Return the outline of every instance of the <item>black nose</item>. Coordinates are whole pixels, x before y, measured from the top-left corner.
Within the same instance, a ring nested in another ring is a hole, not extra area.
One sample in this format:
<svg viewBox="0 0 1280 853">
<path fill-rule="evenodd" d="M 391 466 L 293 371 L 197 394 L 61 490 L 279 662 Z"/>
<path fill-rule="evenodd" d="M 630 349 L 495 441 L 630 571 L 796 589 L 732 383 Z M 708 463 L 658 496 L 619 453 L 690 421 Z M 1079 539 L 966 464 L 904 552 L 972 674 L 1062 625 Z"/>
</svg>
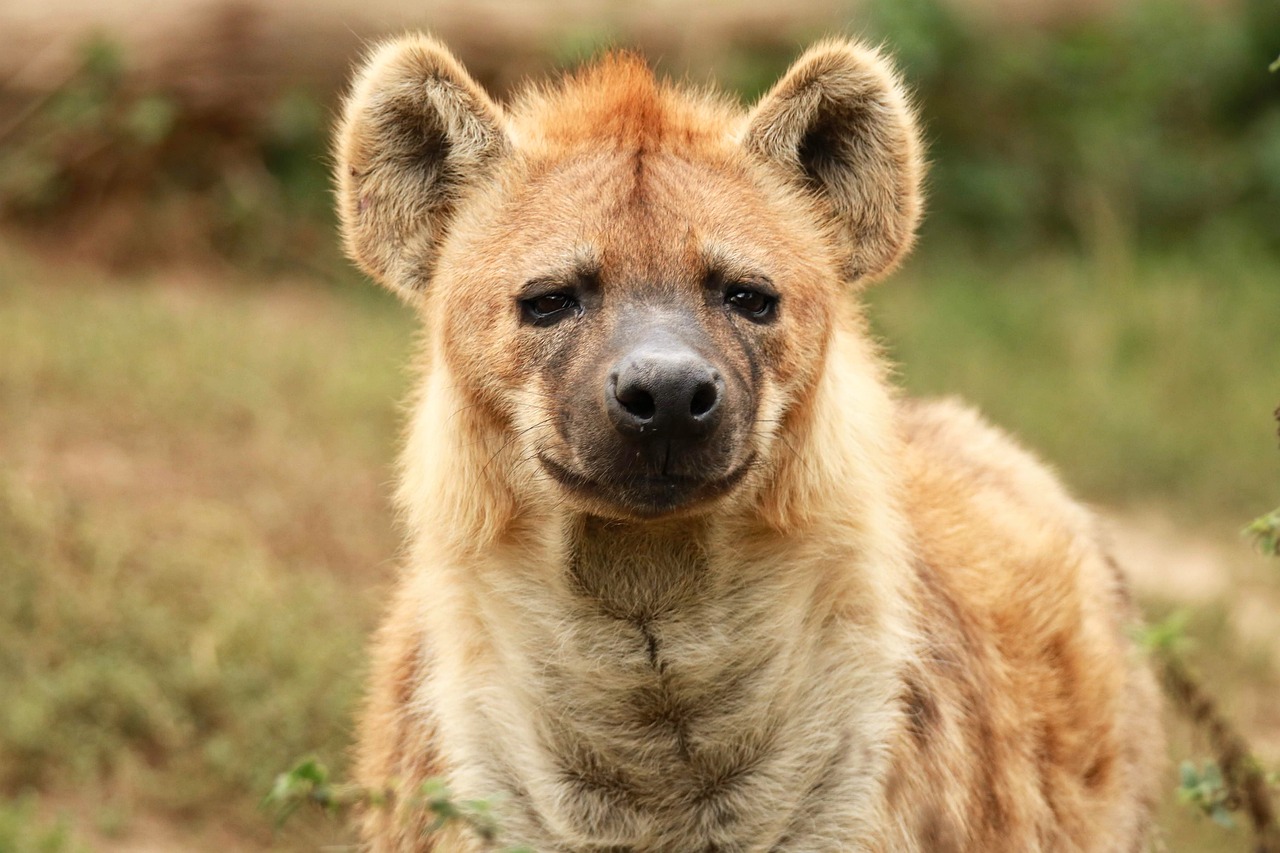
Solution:
<svg viewBox="0 0 1280 853">
<path fill-rule="evenodd" d="M 611 373 L 606 391 L 606 406 L 616 428 L 624 434 L 647 438 L 700 438 L 712 432 L 720 420 L 724 382 L 710 363 L 691 351 L 681 350 L 673 352 L 653 351 L 635 352 L 623 358 Z"/>
</svg>

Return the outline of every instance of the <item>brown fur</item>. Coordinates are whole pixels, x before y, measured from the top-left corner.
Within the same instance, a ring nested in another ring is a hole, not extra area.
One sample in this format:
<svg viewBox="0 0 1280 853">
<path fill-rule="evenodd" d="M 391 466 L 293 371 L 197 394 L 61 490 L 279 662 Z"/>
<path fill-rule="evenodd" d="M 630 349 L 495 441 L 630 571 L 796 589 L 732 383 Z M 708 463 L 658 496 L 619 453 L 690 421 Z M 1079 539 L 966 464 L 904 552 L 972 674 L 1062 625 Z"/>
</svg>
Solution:
<svg viewBox="0 0 1280 853">
<path fill-rule="evenodd" d="M 411 542 L 405 576 L 375 646 L 370 698 L 360 726 L 359 780 L 410 794 L 425 777 L 443 776 L 462 797 L 495 797 L 508 841 L 544 850 L 1138 851 L 1144 846 L 1161 747 L 1153 685 L 1125 635 L 1135 615 L 1090 517 L 1039 463 L 960 405 L 898 400 L 850 292 L 852 283 L 886 274 L 910 248 L 921 205 L 922 155 L 912 111 L 894 72 L 874 50 L 838 41 L 813 47 L 751 111 L 659 83 L 639 59 L 614 55 L 551 88 L 528 90 L 506 110 L 493 104 L 438 43 L 414 35 L 377 49 L 352 90 L 338 137 L 338 200 L 348 250 L 363 268 L 418 306 L 429 336 L 403 465 L 401 503 Z M 707 445 L 662 459 L 661 475 L 692 484 L 671 505 L 648 502 L 597 402 L 615 355 L 640 333 L 692 339 L 724 378 L 725 425 Z M 429 835 L 430 816 L 418 807 L 368 812 L 365 833 L 374 850 L 476 850 L 467 832 Z M 551 290 L 577 295 L 580 313 L 542 328 L 521 320 L 521 300 Z M 720 295 L 740 283 L 779 292 L 777 316 L 755 323 L 734 314 Z"/>
</svg>

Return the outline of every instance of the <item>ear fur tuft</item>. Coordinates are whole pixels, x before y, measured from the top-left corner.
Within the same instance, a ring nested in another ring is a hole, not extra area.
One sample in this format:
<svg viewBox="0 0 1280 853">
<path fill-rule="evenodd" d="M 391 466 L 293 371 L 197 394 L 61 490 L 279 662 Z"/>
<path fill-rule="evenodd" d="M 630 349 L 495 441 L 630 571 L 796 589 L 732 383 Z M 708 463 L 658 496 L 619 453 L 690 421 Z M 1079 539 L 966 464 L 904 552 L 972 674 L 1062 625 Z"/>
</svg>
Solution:
<svg viewBox="0 0 1280 853">
<path fill-rule="evenodd" d="M 361 268 L 392 289 L 414 291 L 425 287 L 432 276 L 435 258 L 459 197 L 491 172 L 496 159 L 510 147 L 500 110 L 443 45 L 423 35 L 411 35 L 378 46 L 366 61 L 345 101 L 336 144 L 337 204 L 346 251 Z"/>
<path fill-rule="evenodd" d="M 849 241 L 847 274 L 854 280 L 868 280 L 888 273 L 911 249 L 922 206 L 921 181 L 925 162 L 914 113 L 902 84 L 889 62 L 875 49 L 847 41 L 827 41 L 807 50 L 751 111 L 741 143 L 745 149 L 776 164 L 827 202 L 840 231 Z"/>
</svg>

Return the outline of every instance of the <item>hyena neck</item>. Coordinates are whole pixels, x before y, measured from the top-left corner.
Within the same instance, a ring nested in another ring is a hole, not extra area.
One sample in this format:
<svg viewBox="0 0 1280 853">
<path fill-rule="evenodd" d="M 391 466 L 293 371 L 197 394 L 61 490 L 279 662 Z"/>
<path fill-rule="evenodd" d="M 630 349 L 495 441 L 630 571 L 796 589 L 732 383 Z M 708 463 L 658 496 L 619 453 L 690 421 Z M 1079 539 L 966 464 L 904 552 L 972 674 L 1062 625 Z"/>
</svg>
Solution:
<svg viewBox="0 0 1280 853">
<path fill-rule="evenodd" d="M 439 465 L 418 495 L 434 523 L 422 524 L 413 555 L 423 592 L 425 641 L 434 658 L 427 703 L 436 709 L 452 785 L 464 797 L 499 797 L 512 838 L 540 850 L 592 845 L 647 850 L 735 847 L 766 849 L 787 839 L 804 850 L 804 827 L 837 827 L 839 836 L 821 849 L 866 849 L 861 839 L 881 802 L 885 747 L 898 718 L 895 681 L 903 622 L 892 583 L 908 574 L 897 534 L 891 492 L 861 457 L 841 457 L 839 443 L 795 444 L 796 451 L 815 454 L 800 470 L 818 472 L 820 481 L 792 483 L 786 516 L 787 530 L 771 523 L 746 500 L 699 518 L 659 523 L 620 523 L 577 514 L 544 501 L 510 500 L 508 509 L 463 526 L 468 490 L 498 489 L 473 473 L 497 468 L 450 466 L 482 444 L 459 428 L 457 440 L 431 425 L 410 441 L 430 441 Z M 496 490 L 485 507 L 503 506 Z"/>
<path fill-rule="evenodd" d="M 465 796 L 498 797 L 504 804 L 502 819 L 512 838 L 537 849 L 622 848 L 636 850 L 814 848 L 805 833 L 820 825 L 839 835 L 823 849 L 859 849 L 881 801 L 884 754 L 896 714 L 891 657 L 893 627 L 870 584 L 872 551 L 811 546 L 756 524 L 729 524 L 716 516 L 670 524 L 622 523 L 580 516 L 564 519 L 559 545 L 545 544 L 548 563 L 534 569 L 499 550 L 459 573 L 469 590 L 460 609 L 478 620 L 466 661 L 451 660 L 433 685 L 436 702 L 453 707 L 442 735 L 450 747 L 456 789 Z M 452 619 L 435 623 L 441 643 L 454 643 Z"/>
<path fill-rule="evenodd" d="M 443 735 L 458 773 L 451 780 L 462 795 L 500 798 L 510 837 L 537 849 L 621 847 L 638 851 L 685 849 L 762 849 L 800 838 L 814 825 L 836 827 L 841 838 L 830 849 L 861 849 L 857 841 L 881 797 L 879 769 L 894 709 L 880 617 L 849 581 L 853 554 L 805 560 L 756 542 L 731 541 L 714 520 L 667 525 L 627 524 L 580 517 L 569 522 L 555 574 L 521 573 L 522 567 L 504 560 L 480 566 L 466 609 L 481 619 L 466 665 L 448 661 L 433 686 L 436 702 L 452 706 Z"/>
<path fill-rule="evenodd" d="M 618 522 L 588 515 L 575 518 L 567 525 L 563 569 L 568 586 L 583 602 L 614 618 L 641 624 L 688 609 L 708 594 L 712 579 L 708 548 L 708 529 L 705 521 L 696 519 L 674 524 Z"/>
</svg>

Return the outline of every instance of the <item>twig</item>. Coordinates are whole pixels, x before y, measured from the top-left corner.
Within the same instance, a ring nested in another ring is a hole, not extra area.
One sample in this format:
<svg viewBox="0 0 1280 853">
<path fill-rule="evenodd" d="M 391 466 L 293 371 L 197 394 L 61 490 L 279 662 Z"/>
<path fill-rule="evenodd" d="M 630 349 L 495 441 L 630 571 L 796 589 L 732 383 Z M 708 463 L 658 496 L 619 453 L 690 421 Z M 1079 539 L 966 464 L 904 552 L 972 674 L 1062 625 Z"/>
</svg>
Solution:
<svg viewBox="0 0 1280 853">
<path fill-rule="evenodd" d="M 1165 690 L 1180 711 L 1196 726 L 1205 731 L 1230 793 L 1230 807 L 1238 806 L 1248 815 L 1256 837 L 1255 853 L 1280 853 L 1280 828 L 1266 779 L 1260 769 L 1260 764 L 1250 751 L 1244 738 L 1221 712 L 1213 699 L 1175 653 L 1168 649 L 1160 651 L 1157 657 Z"/>
</svg>

